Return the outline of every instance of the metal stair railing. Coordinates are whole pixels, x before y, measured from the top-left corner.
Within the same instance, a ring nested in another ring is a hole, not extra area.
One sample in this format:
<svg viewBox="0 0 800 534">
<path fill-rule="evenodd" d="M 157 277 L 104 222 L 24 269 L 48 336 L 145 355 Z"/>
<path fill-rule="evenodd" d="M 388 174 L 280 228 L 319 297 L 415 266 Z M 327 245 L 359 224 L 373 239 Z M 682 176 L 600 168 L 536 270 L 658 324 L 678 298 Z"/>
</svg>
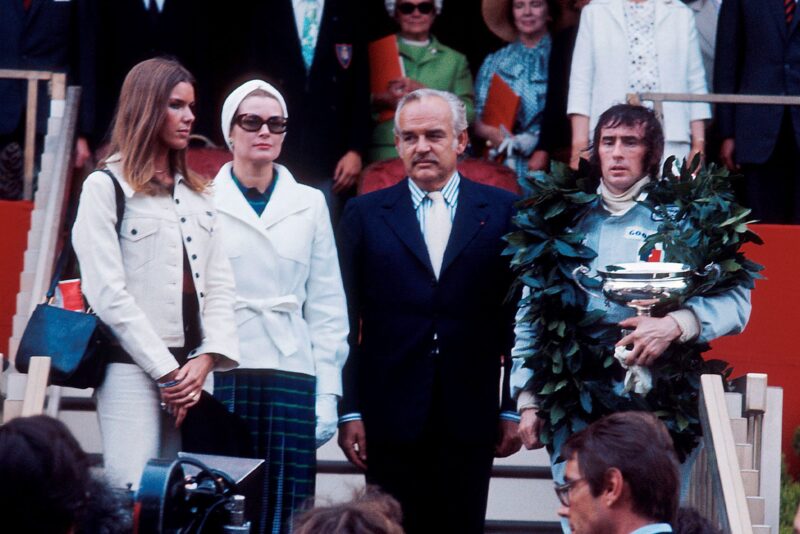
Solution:
<svg viewBox="0 0 800 534">
<path fill-rule="evenodd" d="M 653 108 L 658 118 L 663 121 L 663 102 L 669 102 L 727 104 L 746 104 L 792 106 L 800 106 L 800 96 L 762 95 L 736 94 L 721 94 L 711 93 L 703 94 L 681 93 L 647 92 L 643 93 L 627 93 L 627 100 L 628 104 L 639 105 L 644 101 L 653 101 Z"/>
</svg>

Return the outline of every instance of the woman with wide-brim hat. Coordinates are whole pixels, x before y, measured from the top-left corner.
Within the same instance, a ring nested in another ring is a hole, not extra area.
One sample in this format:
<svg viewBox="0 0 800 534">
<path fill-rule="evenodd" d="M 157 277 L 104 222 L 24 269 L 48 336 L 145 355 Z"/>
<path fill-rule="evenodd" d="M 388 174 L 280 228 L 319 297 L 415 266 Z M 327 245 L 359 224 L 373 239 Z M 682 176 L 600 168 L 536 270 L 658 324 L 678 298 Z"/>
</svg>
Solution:
<svg viewBox="0 0 800 534">
<path fill-rule="evenodd" d="M 527 173 L 529 167 L 542 168 L 534 159 L 543 156 L 535 152 L 538 142 L 547 89 L 548 65 L 551 48 L 549 26 L 558 13 L 559 6 L 556 0 L 483 0 L 482 7 L 483 18 L 490 30 L 509 44 L 486 58 L 479 71 L 476 82 L 476 113 L 475 132 L 492 146 L 491 155 L 504 155 L 506 164 L 522 176 Z M 490 84 L 495 73 L 520 97 L 517 114 L 511 131 L 482 122 L 482 117 L 489 91 Z"/>
</svg>

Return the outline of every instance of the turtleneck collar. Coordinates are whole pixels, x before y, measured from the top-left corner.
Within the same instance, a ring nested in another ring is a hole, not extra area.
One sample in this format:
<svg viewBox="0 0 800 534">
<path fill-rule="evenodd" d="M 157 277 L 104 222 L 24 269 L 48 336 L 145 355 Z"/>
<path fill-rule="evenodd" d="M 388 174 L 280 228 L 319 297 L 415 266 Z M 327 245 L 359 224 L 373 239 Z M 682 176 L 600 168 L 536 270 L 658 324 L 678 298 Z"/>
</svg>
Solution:
<svg viewBox="0 0 800 534">
<path fill-rule="evenodd" d="M 601 195 L 603 206 L 612 216 L 620 216 L 624 214 L 636 205 L 636 200 L 643 187 L 648 184 L 651 180 L 650 176 L 646 176 L 632 185 L 629 189 L 620 194 L 612 193 L 606 186 L 602 178 L 597 192 Z"/>
</svg>

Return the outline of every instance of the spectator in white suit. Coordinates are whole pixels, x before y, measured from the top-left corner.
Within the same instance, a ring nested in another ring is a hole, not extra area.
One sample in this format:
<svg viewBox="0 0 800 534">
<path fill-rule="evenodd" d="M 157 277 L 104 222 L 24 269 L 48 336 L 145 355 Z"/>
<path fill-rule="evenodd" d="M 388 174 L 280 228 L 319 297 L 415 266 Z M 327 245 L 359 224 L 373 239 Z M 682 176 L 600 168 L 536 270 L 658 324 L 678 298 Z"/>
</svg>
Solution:
<svg viewBox="0 0 800 534">
<path fill-rule="evenodd" d="M 613 105 L 624 102 L 628 93 L 659 92 L 703 94 L 708 91 L 693 12 L 678 0 L 594 0 L 583 9 L 571 67 L 568 108 L 572 129 L 571 165 L 576 168 L 580 154 L 588 148 L 590 132 L 594 130 L 599 115 Z M 705 119 L 711 118 L 708 104 L 668 102 L 664 104 L 665 156 L 690 157 L 705 150 Z"/>
</svg>

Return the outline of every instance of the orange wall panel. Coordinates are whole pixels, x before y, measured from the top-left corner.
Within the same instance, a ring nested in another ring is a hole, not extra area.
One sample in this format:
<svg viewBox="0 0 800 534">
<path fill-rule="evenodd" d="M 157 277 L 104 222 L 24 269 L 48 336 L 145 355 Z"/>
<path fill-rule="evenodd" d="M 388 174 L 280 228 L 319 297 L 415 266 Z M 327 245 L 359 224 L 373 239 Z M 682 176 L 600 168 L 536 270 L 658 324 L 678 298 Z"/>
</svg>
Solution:
<svg viewBox="0 0 800 534">
<path fill-rule="evenodd" d="M 800 330 L 800 255 L 800 226 L 764 225 L 754 225 L 753 229 L 766 243 L 761 246 L 747 246 L 746 253 L 749 258 L 764 266 L 762 273 L 765 279 L 756 282 L 756 287 L 752 293 L 753 310 L 746 330 L 740 335 L 722 338 L 713 343 L 713 349 L 707 357 L 723 359 L 731 363 L 734 368 L 733 377 L 752 372 L 767 373 L 769 385 L 782 387 L 784 392 L 782 449 L 794 474 L 800 474 L 800 458 L 794 455 L 791 445 L 793 432 L 800 424 L 800 346 L 797 341 Z"/>
</svg>

